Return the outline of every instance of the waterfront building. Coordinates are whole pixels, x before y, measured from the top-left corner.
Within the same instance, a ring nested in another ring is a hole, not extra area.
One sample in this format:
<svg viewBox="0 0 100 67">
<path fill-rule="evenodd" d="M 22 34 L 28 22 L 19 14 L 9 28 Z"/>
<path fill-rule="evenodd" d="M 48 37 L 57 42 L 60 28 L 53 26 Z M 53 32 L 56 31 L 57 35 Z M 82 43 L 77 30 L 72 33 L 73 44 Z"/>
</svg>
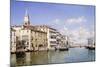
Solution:
<svg viewBox="0 0 100 67">
<path fill-rule="evenodd" d="M 31 41 L 32 47 L 36 50 L 48 50 L 46 48 L 48 44 L 47 43 L 47 36 L 46 38 L 47 34 L 48 33 L 35 29 L 36 28 L 32 29 L 31 30 Z"/>
<path fill-rule="evenodd" d="M 28 14 L 27 11 L 26 11 L 24 19 L 24 24 L 22 25 L 17 26 L 17 25 L 10 27 L 15 30 L 16 35 L 17 39 L 16 44 L 16 50 L 19 50 L 21 48 L 26 51 L 30 51 L 35 50 L 33 51 L 40 50 L 49 50 L 47 49 L 51 50 L 55 50 L 53 49 L 57 48 L 58 44 L 59 46 L 64 45 L 65 45 L 65 40 L 66 42 L 65 36 L 61 35 L 56 29 L 49 27 L 51 26 L 43 25 L 36 25 L 34 26 L 30 24 L 30 19 Z"/>
<path fill-rule="evenodd" d="M 11 49 L 10 47 L 11 51 L 12 52 L 16 52 L 16 32 L 15 34 L 16 31 L 15 30 L 11 28 L 11 33 L 10 31 L 11 35 Z"/>
<path fill-rule="evenodd" d="M 52 28 L 49 28 L 48 31 L 48 36 L 47 34 L 48 42 L 48 48 L 51 49 L 55 49 L 57 45 L 57 38 L 56 40 L 57 34 L 57 30 Z"/>
<path fill-rule="evenodd" d="M 43 25 L 39 25 L 34 27 L 38 30 L 40 30 L 47 33 L 47 37 L 46 35 L 47 39 L 47 46 L 48 44 L 47 48 L 50 50 L 54 50 L 57 46 L 58 45 L 57 40 L 57 33 L 58 33 L 56 29 L 49 27 L 51 26 Z"/>
<path fill-rule="evenodd" d="M 62 45 L 61 46 L 63 47 L 67 47 L 68 44 L 67 43 L 66 36 L 64 35 L 61 36 L 61 41 Z"/>
<path fill-rule="evenodd" d="M 35 26 L 30 25 L 29 15 L 27 14 L 27 10 L 24 18 L 24 24 L 23 25 L 15 26 L 10 27 L 15 30 L 16 36 L 18 40 L 19 41 L 15 44 L 17 45 L 16 49 L 19 50 L 19 48 L 22 48 L 26 51 L 35 50 L 39 50 L 40 49 L 45 50 L 41 48 L 45 48 L 46 50 L 47 44 L 47 33 L 43 31 L 36 28 L 35 27 Z M 12 40 L 14 39 L 12 38 L 11 38 Z"/>
</svg>

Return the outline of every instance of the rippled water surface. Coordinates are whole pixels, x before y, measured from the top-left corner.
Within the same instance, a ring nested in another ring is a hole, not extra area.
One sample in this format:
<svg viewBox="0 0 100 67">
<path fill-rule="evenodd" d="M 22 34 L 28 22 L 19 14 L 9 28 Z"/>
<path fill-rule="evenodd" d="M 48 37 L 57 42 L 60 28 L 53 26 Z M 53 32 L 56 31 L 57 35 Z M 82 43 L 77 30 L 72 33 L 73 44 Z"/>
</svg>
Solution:
<svg viewBox="0 0 100 67">
<path fill-rule="evenodd" d="M 23 54 L 20 56 L 15 54 L 11 54 L 11 66 L 13 67 L 17 65 L 17 66 L 30 65 L 45 64 L 58 63 L 62 63 L 77 62 L 82 62 L 95 61 L 95 51 L 94 50 L 90 50 L 83 48 L 71 48 L 67 51 L 51 51 L 47 52 L 47 51 L 33 52 L 27 52 Z"/>
</svg>

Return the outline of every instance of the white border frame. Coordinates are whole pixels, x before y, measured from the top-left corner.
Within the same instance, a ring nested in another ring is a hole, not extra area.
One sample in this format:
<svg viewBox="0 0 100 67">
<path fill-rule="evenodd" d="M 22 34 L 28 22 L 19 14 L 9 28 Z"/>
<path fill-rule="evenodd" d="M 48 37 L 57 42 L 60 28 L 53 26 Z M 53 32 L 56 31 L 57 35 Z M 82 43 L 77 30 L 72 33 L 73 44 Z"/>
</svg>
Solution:
<svg viewBox="0 0 100 67">
<path fill-rule="evenodd" d="M 10 0 L 1 0 L 0 3 L 0 67 L 9 67 L 10 61 Z M 86 67 L 84 66 L 88 67 L 92 66 L 90 67 L 97 67 L 99 66 L 100 52 L 99 54 L 100 48 L 99 49 L 100 45 L 100 44 L 99 40 L 100 42 L 99 36 L 100 38 L 100 30 L 99 32 L 100 26 L 100 9 L 99 5 L 100 6 L 99 2 L 100 0 L 95 0 L 97 1 L 93 0 L 32 0 L 30 1 L 48 2 L 62 3 L 77 4 L 92 5 L 96 5 L 96 37 L 97 35 L 96 40 L 96 53 L 97 51 L 96 58 L 96 62 L 91 62 L 77 63 L 59 64 L 44 65 L 39 65 L 36 67 L 52 67 L 50 66 L 55 67 L 55 66 L 62 67 L 67 67 L 65 66 L 72 67 L 76 67 L 74 66 L 78 67 L 82 66 L 80 67 Z M 26 66 L 29 67 L 33 67 L 31 66 Z"/>
</svg>

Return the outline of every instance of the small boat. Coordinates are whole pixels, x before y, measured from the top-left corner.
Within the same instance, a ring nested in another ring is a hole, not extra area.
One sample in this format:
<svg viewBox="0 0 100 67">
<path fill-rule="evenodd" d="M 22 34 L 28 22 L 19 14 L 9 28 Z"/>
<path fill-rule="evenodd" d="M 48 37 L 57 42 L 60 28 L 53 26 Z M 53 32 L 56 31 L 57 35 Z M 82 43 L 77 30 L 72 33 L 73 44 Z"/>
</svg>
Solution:
<svg viewBox="0 0 100 67">
<path fill-rule="evenodd" d="M 95 50 L 95 47 L 85 47 L 90 50 Z"/>
<path fill-rule="evenodd" d="M 66 47 L 62 47 L 58 49 L 60 50 L 58 51 L 65 51 L 69 49 Z"/>
</svg>

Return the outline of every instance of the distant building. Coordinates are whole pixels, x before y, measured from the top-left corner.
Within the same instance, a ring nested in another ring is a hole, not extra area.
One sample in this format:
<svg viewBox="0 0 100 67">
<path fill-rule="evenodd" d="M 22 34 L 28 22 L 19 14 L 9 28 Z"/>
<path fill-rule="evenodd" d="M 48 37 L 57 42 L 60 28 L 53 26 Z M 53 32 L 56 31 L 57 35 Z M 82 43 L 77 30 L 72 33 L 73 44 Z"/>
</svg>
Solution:
<svg viewBox="0 0 100 67">
<path fill-rule="evenodd" d="M 94 38 L 88 38 L 88 45 L 95 45 Z"/>
</svg>

